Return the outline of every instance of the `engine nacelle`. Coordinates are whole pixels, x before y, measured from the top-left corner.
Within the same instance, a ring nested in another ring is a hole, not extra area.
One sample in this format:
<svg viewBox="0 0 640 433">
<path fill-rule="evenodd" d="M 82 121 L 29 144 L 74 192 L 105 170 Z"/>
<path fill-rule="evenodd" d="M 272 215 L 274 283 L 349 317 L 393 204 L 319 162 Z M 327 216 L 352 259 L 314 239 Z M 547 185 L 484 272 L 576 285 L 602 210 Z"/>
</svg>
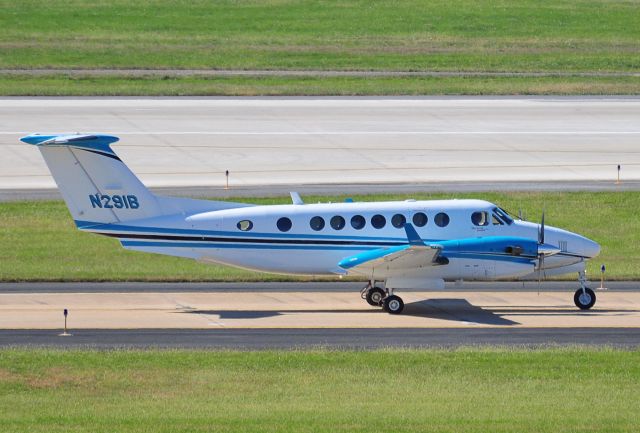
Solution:
<svg viewBox="0 0 640 433">
<path fill-rule="evenodd" d="M 452 260 L 454 267 L 451 278 L 456 278 L 455 275 L 466 280 L 483 280 L 519 278 L 523 276 L 528 275 L 535 271 L 535 265 L 527 261 L 518 262 L 498 260 L 486 260 L 456 259 Z"/>
</svg>

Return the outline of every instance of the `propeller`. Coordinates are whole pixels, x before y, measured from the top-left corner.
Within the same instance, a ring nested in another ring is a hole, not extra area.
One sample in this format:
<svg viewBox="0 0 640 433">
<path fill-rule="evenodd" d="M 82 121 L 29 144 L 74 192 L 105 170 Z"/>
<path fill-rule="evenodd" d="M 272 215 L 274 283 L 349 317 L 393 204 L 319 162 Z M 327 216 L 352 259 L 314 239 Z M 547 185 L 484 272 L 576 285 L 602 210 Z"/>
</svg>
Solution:
<svg viewBox="0 0 640 433">
<path fill-rule="evenodd" d="M 544 245 L 545 239 L 545 212 L 543 208 L 541 222 L 538 228 L 538 296 L 539 294 L 544 264 L 545 251 L 540 252 L 540 246 Z"/>
</svg>

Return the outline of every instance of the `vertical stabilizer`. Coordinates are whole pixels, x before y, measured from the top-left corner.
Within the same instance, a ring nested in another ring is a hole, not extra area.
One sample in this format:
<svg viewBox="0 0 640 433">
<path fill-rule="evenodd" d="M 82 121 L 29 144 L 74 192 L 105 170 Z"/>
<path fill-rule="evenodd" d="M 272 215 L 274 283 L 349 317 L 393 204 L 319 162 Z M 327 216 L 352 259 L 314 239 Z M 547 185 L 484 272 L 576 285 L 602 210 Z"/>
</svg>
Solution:
<svg viewBox="0 0 640 433">
<path fill-rule="evenodd" d="M 103 223 L 111 223 L 157 216 L 162 214 L 161 207 L 157 199 L 140 181 L 112 150 L 109 144 L 119 141 L 118 137 L 106 135 L 44 135 L 34 134 L 21 138 L 21 141 L 38 146 L 75 221 Z"/>
</svg>

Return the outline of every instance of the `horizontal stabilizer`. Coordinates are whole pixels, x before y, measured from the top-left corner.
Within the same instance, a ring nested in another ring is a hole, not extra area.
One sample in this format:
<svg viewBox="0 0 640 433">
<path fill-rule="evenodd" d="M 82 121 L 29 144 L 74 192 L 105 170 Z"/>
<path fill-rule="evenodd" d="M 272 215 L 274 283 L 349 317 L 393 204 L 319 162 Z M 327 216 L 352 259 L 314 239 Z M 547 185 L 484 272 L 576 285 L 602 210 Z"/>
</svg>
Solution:
<svg viewBox="0 0 640 433">
<path fill-rule="evenodd" d="M 41 146 L 64 146 L 64 145 L 88 149 L 103 150 L 111 150 L 109 145 L 120 140 L 115 136 L 99 134 L 66 134 L 52 135 L 32 134 L 19 139 L 24 143 Z"/>
</svg>

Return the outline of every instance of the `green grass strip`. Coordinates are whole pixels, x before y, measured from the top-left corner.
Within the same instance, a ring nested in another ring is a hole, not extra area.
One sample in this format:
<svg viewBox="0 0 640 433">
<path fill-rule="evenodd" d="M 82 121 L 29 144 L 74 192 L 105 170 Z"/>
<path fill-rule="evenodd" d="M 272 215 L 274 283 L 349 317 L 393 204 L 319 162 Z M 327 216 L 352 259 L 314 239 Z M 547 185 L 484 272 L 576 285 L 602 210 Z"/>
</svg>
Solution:
<svg viewBox="0 0 640 433">
<path fill-rule="evenodd" d="M 634 1 L 589 0 L 436 0 L 413 0 L 394 2 L 362 0 L 326 1 L 256 0 L 251 1 L 123 0 L 80 0 L 22 1 L 0 0 L 0 68 L 40 67 L 278 69 L 529 71 L 634 71 L 640 67 L 640 6 Z"/>
<path fill-rule="evenodd" d="M 116 239 L 78 232 L 63 202 L 57 201 L 37 201 L 33 202 L 0 202 L 0 281 L 228 281 L 297 280 L 293 277 L 257 273 L 221 266 L 204 265 L 191 260 L 123 250 Z M 601 263 L 607 264 L 607 278 L 617 280 L 640 279 L 640 251 L 637 247 L 640 243 L 640 192 L 625 191 L 621 192 L 532 192 L 370 195 L 352 197 L 357 201 L 458 198 L 480 198 L 496 203 L 516 214 L 520 208 L 529 220 L 539 221 L 542 209 L 546 207 L 546 224 L 576 232 L 595 240 L 602 245 L 602 254 L 588 265 L 588 274 L 597 281 Z M 267 204 L 290 203 L 289 197 L 268 199 L 239 199 L 239 201 Z M 341 201 L 346 197 L 304 196 L 307 202 Z"/>
<path fill-rule="evenodd" d="M 447 350 L 322 351 L 211 352 L 193 351 L 112 351 L 0 350 L 0 429 L 4 432 L 109 432 L 190 432 L 446 432 L 465 433 L 506 432 L 531 433 L 584 432 L 637 432 L 640 425 L 640 351 L 581 348 L 529 350 L 492 348 Z"/>
<path fill-rule="evenodd" d="M 588 73 L 637 72 L 640 68 L 640 5 L 633 1 L 589 0 L 411 0 L 396 2 L 362 0 L 324 1 L 262 0 L 247 1 L 125 0 L 80 0 L 22 1 L 0 0 L 0 69 L 83 68 L 286 70 L 512 72 Z M 69 77 L 61 76 L 0 76 L 0 95 L 329 95 L 520 94 L 639 94 L 639 77 L 453 78 L 296 78 L 286 77 L 168 78 L 105 78 Z"/>
<path fill-rule="evenodd" d="M 38 76 L 16 75 L 0 75 L 0 96 L 7 96 L 263 96 L 316 95 L 321 96 L 392 95 L 629 95 L 640 94 L 640 77 L 487 77 L 470 76 L 466 77 L 288 77 L 280 76 L 258 77 L 251 76 L 221 77 L 181 77 L 171 76 L 101 77 L 58 75 Z"/>
</svg>

